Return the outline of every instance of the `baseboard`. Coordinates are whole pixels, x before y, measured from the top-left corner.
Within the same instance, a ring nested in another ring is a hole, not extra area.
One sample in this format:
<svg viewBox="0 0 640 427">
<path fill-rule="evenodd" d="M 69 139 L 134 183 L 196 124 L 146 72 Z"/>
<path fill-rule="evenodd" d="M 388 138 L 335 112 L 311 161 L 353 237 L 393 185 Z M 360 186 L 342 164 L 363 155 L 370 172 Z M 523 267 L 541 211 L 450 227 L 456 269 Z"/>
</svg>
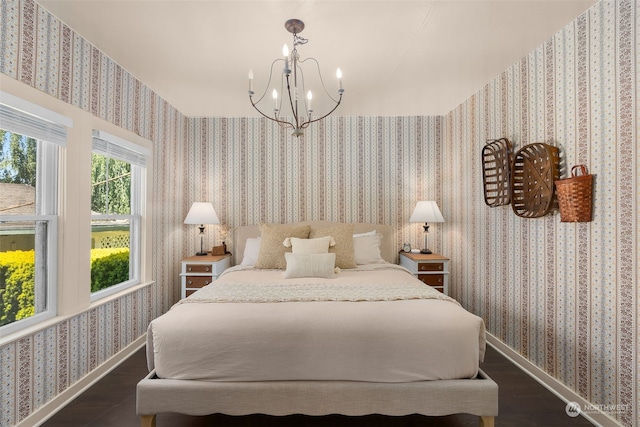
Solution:
<svg viewBox="0 0 640 427">
<path fill-rule="evenodd" d="M 582 412 L 580 415 L 596 426 L 603 427 L 624 427 L 619 422 L 607 414 L 599 410 L 590 402 L 580 396 L 572 390 L 528 360 L 494 336 L 487 332 L 487 343 L 524 372 L 551 392 L 563 401 L 567 403 L 572 402 L 578 403 L 581 408 L 589 408 L 588 413 Z"/>
<path fill-rule="evenodd" d="M 39 408 L 14 427 L 35 427 L 39 426 L 63 408 L 77 397 L 110 372 L 146 344 L 146 333 L 123 349 L 72 385 L 53 399 Z"/>
</svg>

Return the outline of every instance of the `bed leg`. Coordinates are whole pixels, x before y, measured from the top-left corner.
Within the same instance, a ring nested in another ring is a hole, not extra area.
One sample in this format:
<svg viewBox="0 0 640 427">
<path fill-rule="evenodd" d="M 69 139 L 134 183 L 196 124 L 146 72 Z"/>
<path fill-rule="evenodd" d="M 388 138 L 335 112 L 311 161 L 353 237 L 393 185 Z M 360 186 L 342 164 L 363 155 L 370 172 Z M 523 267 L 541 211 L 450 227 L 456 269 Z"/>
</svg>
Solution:
<svg viewBox="0 0 640 427">
<path fill-rule="evenodd" d="M 481 416 L 480 419 L 480 427 L 493 427 L 495 426 L 494 422 L 495 420 L 493 416 Z"/>
<path fill-rule="evenodd" d="M 142 415 L 141 418 L 141 427 L 155 427 L 156 425 L 156 416 L 157 415 L 154 414 L 150 415 Z"/>
</svg>

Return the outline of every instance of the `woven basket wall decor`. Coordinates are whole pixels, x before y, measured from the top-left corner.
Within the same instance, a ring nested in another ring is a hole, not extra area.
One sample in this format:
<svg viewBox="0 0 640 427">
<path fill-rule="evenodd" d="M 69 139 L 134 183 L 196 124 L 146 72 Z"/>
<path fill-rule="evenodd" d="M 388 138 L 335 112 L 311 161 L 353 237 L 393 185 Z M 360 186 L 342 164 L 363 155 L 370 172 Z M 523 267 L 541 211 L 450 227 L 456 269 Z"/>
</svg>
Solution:
<svg viewBox="0 0 640 427">
<path fill-rule="evenodd" d="M 482 151 L 483 180 L 484 194 L 484 201 L 490 207 L 495 207 L 509 204 L 510 200 L 510 170 L 513 157 L 513 151 L 511 142 L 506 138 L 501 138 L 496 140 L 488 140 Z"/>
<path fill-rule="evenodd" d="M 564 179 L 555 181 L 557 195 L 562 222 L 588 222 L 592 221 L 593 176 L 587 173 L 587 169 L 585 165 L 575 165 L 571 170 L 571 177 Z M 577 170 L 580 170 L 581 174 L 577 175 Z"/>
<path fill-rule="evenodd" d="M 523 147 L 515 154 L 511 170 L 511 202 L 514 213 L 519 216 L 527 218 L 534 218 L 543 216 L 549 213 L 555 205 L 554 181 L 559 180 L 559 148 L 543 143 L 533 143 Z"/>
</svg>

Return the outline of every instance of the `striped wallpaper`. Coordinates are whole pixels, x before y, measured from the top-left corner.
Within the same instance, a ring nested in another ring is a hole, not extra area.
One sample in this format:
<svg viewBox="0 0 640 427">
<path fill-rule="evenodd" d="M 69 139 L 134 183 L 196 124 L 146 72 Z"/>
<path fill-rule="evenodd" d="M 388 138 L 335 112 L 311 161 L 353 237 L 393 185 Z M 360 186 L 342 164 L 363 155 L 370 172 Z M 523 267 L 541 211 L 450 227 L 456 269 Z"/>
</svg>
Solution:
<svg viewBox="0 0 640 427">
<path fill-rule="evenodd" d="M 443 251 L 452 258 L 452 294 L 470 310 L 484 317 L 490 333 L 595 405 L 621 405 L 609 413 L 625 426 L 640 425 L 639 290 L 640 196 L 639 122 L 640 1 L 602 1 L 546 42 L 486 85 L 483 89 L 445 117 L 442 168 L 443 211 L 448 213 Z M 544 142 L 560 147 L 565 178 L 574 164 L 585 164 L 595 177 L 593 221 L 589 223 L 561 223 L 559 212 L 539 219 L 524 219 L 514 215 L 509 205 L 491 209 L 484 205 L 480 154 L 486 139 L 509 137 L 517 149 L 532 142 Z"/>
<path fill-rule="evenodd" d="M 0 72 L 10 77 L 122 127 L 154 142 L 154 169 L 163 180 L 154 184 L 153 229 L 155 240 L 153 263 L 155 284 L 102 304 L 64 320 L 47 328 L 0 346 L 0 426 L 11 426 L 20 422 L 144 334 L 150 321 L 168 309 L 174 299 L 179 260 L 184 248 L 181 241 L 183 213 L 186 203 L 186 168 L 176 168 L 176 164 L 186 164 L 186 157 L 179 152 L 186 146 L 188 125 L 186 117 L 32 0 L 0 0 Z"/>
<path fill-rule="evenodd" d="M 639 222 L 638 95 L 640 2 L 629 0 L 604 0 L 492 81 L 487 86 L 444 117 L 331 117 L 310 129 L 299 141 L 263 118 L 186 118 L 139 81 L 31 0 L 0 0 L 0 72 L 154 141 L 154 286 L 75 317 L 46 330 L 0 347 L 0 425 L 14 425 L 95 367 L 93 360 L 103 360 L 140 335 L 149 319 L 165 311 L 179 295 L 179 258 L 193 253 L 199 244 L 196 228 L 181 224 L 193 200 L 212 201 L 225 227 L 207 226 L 207 244 L 232 241 L 233 227 L 262 221 L 281 222 L 316 219 L 379 222 L 396 226 L 398 247 L 405 241 L 421 247 L 420 225 L 407 223 L 416 199 L 436 199 L 447 222 L 434 225 L 430 246 L 452 258 L 451 292 L 470 310 L 484 317 L 491 334 L 596 405 L 619 404 L 623 409 L 610 414 L 624 426 L 640 425 L 638 352 L 638 252 Z M 508 136 L 518 148 L 530 142 L 548 142 L 561 148 L 565 166 L 584 162 L 596 176 L 594 222 L 581 224 L 560 223 L 558 213 L 530 221 L 515 216 L 508 206 L 491 209 L 483 205 L 480 154 L 485 139 Z M 128 327 L 132 311 L 141 313 L 132 332 Z M 40 374 L 43 364 L 55 367 L 44 379 Z"/>
<path fill-rule="evenodd" d="M 304 136 L 298 139 L 291 137 L 289 129 L 283 129 L 267 119 L 190 119 L 192 145 L 189 154 L 189 176 L 202 176 L 208 179 L 196 179 L 190 189 L 190 200 L 211 200 L 221 220 L 232 231 L 236 226 L 266 222 L 286 222 L 312 220 L 381 223 L 397 226 L 397 247 L 408 241 L 416 248 L 422 245 L 422 228 L 420 224 L 408 224 L 408 219 L 418 199 L 441 199 L 438 165 L 441 149 L 442 117 L 331 117 L 309 128 Z M 189 247 L 197 247 L 197 229 L 191 230 Z M 223 229 L 218 228 L 214 240 L 219 243 Z M 438 225 L 433 225 L 433 235 L 437 235 Z M 434 239 L 433 250 L 438 248 Z"/>
</svg>

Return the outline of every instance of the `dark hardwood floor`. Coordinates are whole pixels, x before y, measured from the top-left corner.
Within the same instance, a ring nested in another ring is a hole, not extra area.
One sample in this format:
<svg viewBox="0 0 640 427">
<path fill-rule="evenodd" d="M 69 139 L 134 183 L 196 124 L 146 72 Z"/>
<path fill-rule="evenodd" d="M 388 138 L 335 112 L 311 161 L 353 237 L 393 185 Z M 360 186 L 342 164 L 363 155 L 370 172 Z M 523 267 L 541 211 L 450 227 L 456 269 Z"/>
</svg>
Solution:
<svg viewBox="0 0 640 427">
<path fill-rule="evenodd" d="M 42 427 L 136 427 L 141 424 L 135 410 L 136 401 L 135 392 L 137 382 L 147 374 L 145 350 L 141 349 L 84 393 L 44 423 Z M 489 346 L 482 368 L 499 386 L 499 415 L 496 419 L 496 426 L 516 426 L 520 427 L 537 426 L 592 426 L 583 416 L 572 418 L 565 414 L 566 404 L 520 370 Z M 479 417 L 463 414 L 441 417 L 429 417 L 417 415 L 394 417 L 375 415 L 359 417 L 348 417 L 336 415 L 317 417 L 298 415 L 279 417 L 260 415 L 234 417 L 217 414 L 208 416 L 196 417 L 174 414 L 158 414 L 156 427 L 194 427 L 199 426 L 244 427 L 362 427 L 397 427 L 442 426 L 455 427 L 479 425 Z"/>
</svg>

